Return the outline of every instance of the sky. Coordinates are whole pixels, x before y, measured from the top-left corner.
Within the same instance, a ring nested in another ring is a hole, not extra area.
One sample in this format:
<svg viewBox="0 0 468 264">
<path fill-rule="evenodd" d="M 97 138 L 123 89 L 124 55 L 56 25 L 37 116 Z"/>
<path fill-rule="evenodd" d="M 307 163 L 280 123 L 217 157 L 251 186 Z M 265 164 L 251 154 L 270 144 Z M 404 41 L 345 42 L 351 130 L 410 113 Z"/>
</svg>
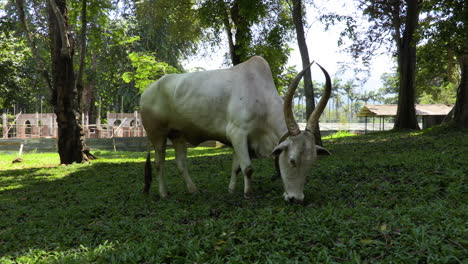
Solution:
<svg viewBox="0 0 468 264">
<path fill-rule="evenodd" d="M 306 8 L 308 26 L 306 29 L 306 42 L 308 47 L 310 59 L 320 63 L 330 74 L 333 79 L 340 68 L 339 62 L 348 62 L 352 60 L 350 55 L 342 51 L 337 42 L 343 26 L 332 26 L 326 32 L 324 26 L 313 17 L 313 9 L 309 4 Z M 377 90 L 383 86 L 380 78 L 383 73 L 393 71 L 394 63 L 389 53 L 376 56 L 371 63 L 371 71 L 367 82 L 357 88 L 359 92 L 366 91 Z M 210 54 L 199 54 L 191 58 L 183 63 L 184 68 L 189 70 L 197 67 L 201 67 L 207 70 L 226 68 L 223 64 L 225 60 L 224 57 L 227 51 L 227 44 L 221 44 L 226 48 L 221 48 Z M 325 7 L 329 10 L 338 11 L 342 14 L 351 14 L 358 11 L 351 5 L 344 7 L 342 3 L 346 2 L 350 3 L 350 1 L 337 0 L 333 1 L 323 0 L 314 0 L 318 9 L 324 9 Z M 296 41 L 289 44 L 293 50 L 290 55 L 288 66 L 295 66 L 298 71 L 302 68 L 301 56 Z M 318 67 L 312 67 L 312 78 L 318 82 L 324 82 L 324 78 Z M 351 68 L 338 76 L 344 81 L 355 79 Z M 225 39 L 223 43 L 228 43 Z"/>
</svg>

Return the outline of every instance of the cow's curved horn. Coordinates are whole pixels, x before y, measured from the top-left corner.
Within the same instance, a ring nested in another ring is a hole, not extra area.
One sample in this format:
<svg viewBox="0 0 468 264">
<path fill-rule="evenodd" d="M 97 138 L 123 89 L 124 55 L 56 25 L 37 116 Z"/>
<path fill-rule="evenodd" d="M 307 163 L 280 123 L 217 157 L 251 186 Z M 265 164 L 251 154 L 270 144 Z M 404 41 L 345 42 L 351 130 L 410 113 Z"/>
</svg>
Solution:
<svg viewBox="0 0 468 264">
<path fill-rule="evenodd" d="M 288 88 L 288 90 L 284 97 L 284 103 L 283 108 L 285 119 L 286 125 L 290 135 L 295 136 L 300 134 L 300 130 L 298 125 L 295 119 L 293 114 L 292 103 L 293 98 L 297 87 L 306 70 L 310 68 L 310 67 L 314 62 L 314 61 L 307 66 L 295 77 L 291 83 Z"/>
<path fill-rule="evenodd" d="M 323 95 L 318 104 L 308 119 L 306 129 L 310 131 L 314 132 L 318 124 L 319 118 L 327 104 L 328 101 L 330 97 L 331 91 L 331 81 L 330 77 L 328 73 L 322 66 L 317 63 L 317 64 L 325 75 L 326 82 L 325 86 L 325 90 Z"/>
</svg>

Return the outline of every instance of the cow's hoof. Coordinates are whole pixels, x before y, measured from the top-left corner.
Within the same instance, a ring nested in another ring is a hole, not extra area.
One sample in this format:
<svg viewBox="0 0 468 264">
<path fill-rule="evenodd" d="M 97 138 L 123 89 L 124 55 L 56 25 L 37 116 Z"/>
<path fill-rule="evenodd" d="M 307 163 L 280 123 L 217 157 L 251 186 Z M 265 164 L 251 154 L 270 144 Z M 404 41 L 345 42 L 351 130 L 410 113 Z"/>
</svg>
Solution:
<svg viewBox="0 0 468 264">
<path fill-rule="evenodd" d="M 229 193 L 232 194 L 235 192 L 236 184 L 234 183 L 235 184 L 230 183 L 228 189 Z"/>
<path fill-rule="evenodd" d="M 302 205 L 304 205 L 304 201 L 302 200 L 297 199 L 293 198 L 289 198 L 287 201 L 291 204 Z"/>
<path fill-rule="evenodd" d="M 254 199 L 255 198 L 254 193 L 244 193 L 244 198 L 247 199 Z"/>
<path fill-rule="evenodd" d="M 192 194 L 199 192 L 197 191 L 199 190 L 195 187 L 189 187 L 188 190 L 189 193 Z"/>
</svg>

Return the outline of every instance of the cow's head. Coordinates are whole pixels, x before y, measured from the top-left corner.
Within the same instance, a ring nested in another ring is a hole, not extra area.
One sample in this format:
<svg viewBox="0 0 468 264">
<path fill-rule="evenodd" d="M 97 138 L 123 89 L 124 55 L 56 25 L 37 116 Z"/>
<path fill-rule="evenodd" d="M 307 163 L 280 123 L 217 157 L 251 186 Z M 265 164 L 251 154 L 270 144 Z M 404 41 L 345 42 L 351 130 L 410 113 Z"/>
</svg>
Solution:
<svg viewBox="0 0 468 264">
<path fill-rule="evenodd" d="M 324 93 L 320 101 L 313 112 L 308 119 L 305 131 L 300 131 L 299 127 L 293 116 L 292 107 L 292 99 L 298 84 L 305 72 L 313 63 L 312 63 L 299 73 L 290 85 L 284 99 L 284 112 L 286 125 L 288 129 L 289 135 L 286 139 L 275 147 L 272 154 L 278 158 L 281 175 L 285 190 L 284 195 L 285 200 L 293 202 L 302 202 L 304 198 L 303 188 L 306 182 L 306 176 L 309 173 L 314 162 L 317 158 L 317 147 L 315 143 L 314 132 L 318 124 L 319 118 L 323 111 L 329 99 L 331 91 L 331 82 L 330 77 L 326 70 L 319 65 L 325 76 L 326 80 L 326 85 Z M 328 151 L 322 148 L 323 151 Z"/>
</svg>

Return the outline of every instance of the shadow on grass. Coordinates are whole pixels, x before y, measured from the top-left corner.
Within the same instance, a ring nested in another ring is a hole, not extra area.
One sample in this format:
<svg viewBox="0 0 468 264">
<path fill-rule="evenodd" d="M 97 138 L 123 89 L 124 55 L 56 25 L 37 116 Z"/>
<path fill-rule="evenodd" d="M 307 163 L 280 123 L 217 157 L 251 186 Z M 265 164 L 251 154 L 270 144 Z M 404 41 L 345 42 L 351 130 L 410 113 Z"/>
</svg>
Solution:
<svg viewBox="0 0 468 264">
<path fill-rule="evenodd" d="M 464 196 L 466 189 L 467 160 L 461 155 L 467 151 L 467 136 L 456 133 L 445 139 L 397 132 L 393 138 L 385 135 L 356 137 L 325 142 L 334 155 L 321 159 L 314 169 L 305 190 L 307 202 L 305 206 L 289 206 L 281 199 L 282 185 L 281 180 L 271 181 L 274 170 L 271 160 L 254 160 L 254 187 L 257 197 L 250 200 L 244 199 L 242 177 L 238 178 L 238 190 L 232 195 L 227 193 L 231 164 L 230 149 L 190 150 L 189 171 L 201 192 L 189 195 L 172 159 L 166 162 L 166 179 L 171 198 L 159 200 L 155 179 L 149 196 L 142 195 L 143 181 L 144 153 L 102 153 L 102 158 L 90 164 L 78 164 L 43 169 L 35 168 L 0 171 L 0 186 L 12 186 L 0 192 L 0 252 L 8 259 L 14 259 L 20 263 L 34 262 L 40 259 L 60 263 L 113 263 L 212 262 L 215 258 L 225 262 L 251 262 L 261 259 L 281 263 L 289 258 L 302 262 L 327 262 L 327 259 L 317 259 L 312 256 L 327 256 L 335 260 L 349 261 L 358 253 L 371 262 L 394 256 L 394 262 L 424 262 L 430 254 L 441 252 L 446 255 L 449 262 L 463 250 L 456 245 L 462 242 Z"/>
<path fill-rule="evenodd" d="M 14 189 L 21 188 L 25 188 L 32 185 L 39 184 L 43 183 L 49 177 L 54 175 L 49 173 L 45 169 L 40 167 L 34 168 L 19 169 L 5 170 L 0 170 L 0 196 L 0 200 L 3 200 L 3 194 L 8 192 L 9 190 Z"/>
<path fill-rule="evenodd" d="M 218 214 L 214 208 L 221 208 L 257 207 L 257 200 L 245 201 L 242 194 L 243 184 L 240 176 L 237 193 L 231 195 L 227 193 L 231 163 L 231 154 L 229 149 L 202 149 L 190 151 L 189 170 L 193 179 L 201 191 L 195 194 L 188 194 L 183 180 L 178 174 L 174 160 L 166 161 L 166 178 L 171 197 L 166 200 L 160 200 L 157 191 L 157 182 L 155 178 L 149 197 L 142 194 L 144 162 L 139 160 L 132 162 L 114 162 L 113 159 L 124 159 L 135 156 L 139 153 L 105 153 L 104 157 L 112 162 L 107 162 L 102 159 L 89 164 L 76 164 L 43 169 L 39 168 L 17 169 L 0 171 L 0 188 L 4 188 L 0 193 L 0 212 L 0 253 L 14 258 L 26 254 L 31 249 L 46 251 L 68 251 L 82 247 L 97 248 L 105 242 L 127 241 L 148 236 L 148 225 L 157 229 L 158 223 L 176 221 L 187 221 L 187 210 L 197 210 L 197 218 L 208 219 Z M 262 191 L 270 188 L 257 187 L 258 195 L 269 195 L 272 190 Z M 256 182 L 262 181 L 262 174 L 258 173 Z M 140 221 L 146 221 L 145 227 L 140 227 Z M 274 183 L 276 189 L 280 187 L 280 183 Z M 280 198 L 279 191 L 275 194 Z"/>
</svg>

